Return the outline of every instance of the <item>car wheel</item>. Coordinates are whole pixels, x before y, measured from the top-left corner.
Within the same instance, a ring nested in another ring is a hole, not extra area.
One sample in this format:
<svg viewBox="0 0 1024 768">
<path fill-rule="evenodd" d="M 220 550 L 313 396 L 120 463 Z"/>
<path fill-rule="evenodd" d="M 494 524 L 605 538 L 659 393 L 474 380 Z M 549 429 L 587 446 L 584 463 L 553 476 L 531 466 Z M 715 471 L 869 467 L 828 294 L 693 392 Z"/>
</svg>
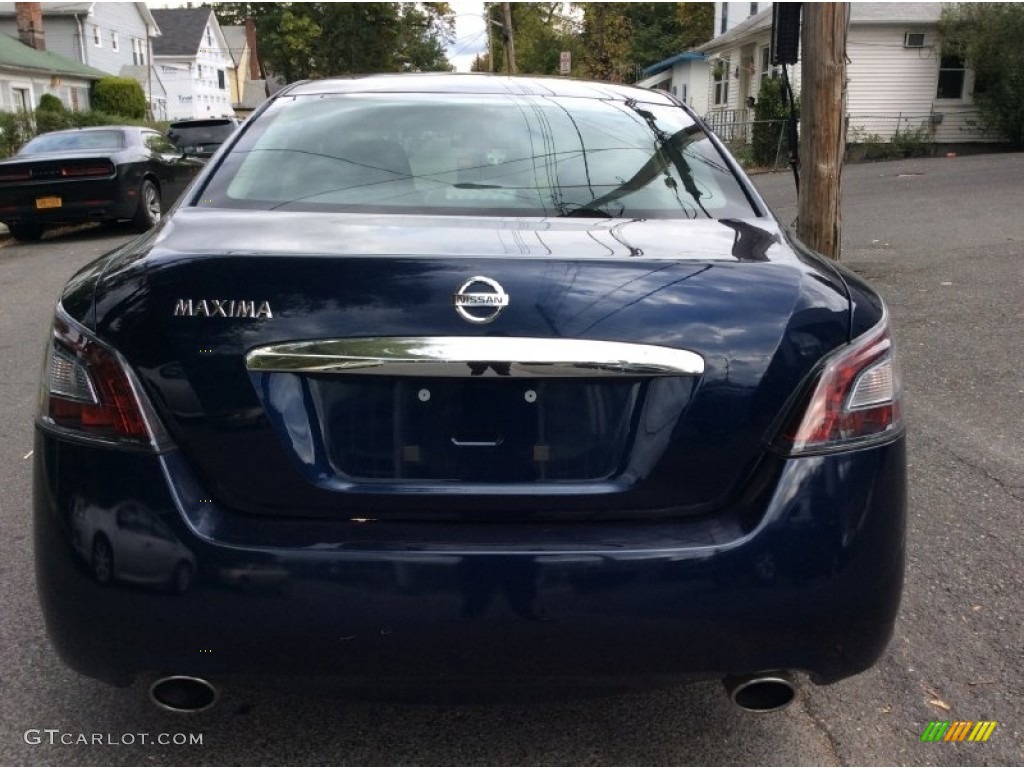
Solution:
<svg viewBox="0 0 1024 768">
<path fill-rule="evenodd" d="M 8 225 L 8 229 L 13 237 L 20 242 L 35 242 L 41 240 L 44 230 L 41 224 L 26 223 Z"/>
<path fill-rule="evenodd" d="M 98 536 L 94 541 L 92 551 L 92 567 L 94 578 L 101 584 L 108 584 L 113 580 L 114 570 L 114 561 L 112 549 L 108 540 L 102 536 Z"/>
<path fill-rule="evenodd" d="M 137 230 L 143 232 L 147 231 L 157 224 L 162 219 L 162 203 L 160 191 L 156 184 L 151 179 L 145 179 L 140 187 L 138 208 L 133 219 L 133 224 Z"/>
<path fill-rule="evenodd" d="M 191 587 L 193 579 L 193 570 L 191 565 L 184 561 L 182 561 L 175 567 L 170 584 L 172 592 L 176 594 L 183 594 Z"/>
</svg>

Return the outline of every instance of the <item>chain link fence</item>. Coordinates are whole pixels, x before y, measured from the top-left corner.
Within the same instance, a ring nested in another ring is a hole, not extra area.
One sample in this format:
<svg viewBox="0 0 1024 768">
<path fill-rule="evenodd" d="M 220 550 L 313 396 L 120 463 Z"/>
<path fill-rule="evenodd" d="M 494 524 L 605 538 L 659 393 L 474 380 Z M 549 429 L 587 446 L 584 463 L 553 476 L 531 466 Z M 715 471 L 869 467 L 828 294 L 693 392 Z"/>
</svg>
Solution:
<svg viewBox="0 0 1024 768">
<path fill-rule="evenodd" d="M 714 132 L 726 145 L 735 158 L 747 169 L 766 170 L 774 171 L 786 167 L 788 160 L 788 142 L 786 136 L 787 119 L 759 120 L 751 119 L 752 110 L 721 110 L 704 115 L 704 120 Z"/>
<path fill-rule="evenodd" d="M 978 114 L 974 113 L 959 113 L 952 117 L 954 124 L 942 126 L 946 115 L 939 113 L 900 113 L 893 114 L 852 114 L 847 116 L 847 159 L 881 159 L 932 155 L 938 143 L 964 132 L 977 133 Z M 788 165 L 787 119 L 757 121 L 752 118 L 753 110 L 715 110 L 702 118 L 744 167 L 751 170 L 780 170 Z"/>
</svg>

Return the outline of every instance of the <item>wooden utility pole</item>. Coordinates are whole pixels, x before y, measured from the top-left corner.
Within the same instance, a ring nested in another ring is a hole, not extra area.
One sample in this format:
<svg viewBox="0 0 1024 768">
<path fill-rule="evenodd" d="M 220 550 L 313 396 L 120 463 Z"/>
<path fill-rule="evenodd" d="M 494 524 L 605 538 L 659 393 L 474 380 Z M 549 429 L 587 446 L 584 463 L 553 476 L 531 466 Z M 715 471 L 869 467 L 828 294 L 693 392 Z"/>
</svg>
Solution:
<svg viewBox="0 0 1024 768">
<path fill-rule="evenodd" d="M 504 23 L 503 36 L 507 68 L 507 73 L 513 75 L 517 74 L 517 70 L 513 38 L 512 18 L 510 2 L 502 2 L 503 9 Z"/>
<path fill-rule="evenodd" d="M 834 260 L 840 260 L 842 170 L 846 136 L 845 122 L 846 106 L 846 47 L 850 8 L 849 3 L 809 3 L 803 3 L 801 88 L 800 178 L 798 236 L 808 246 Z"/>
<path fill-rule="evenodd" d="M 495 22 L 493 18 L 493 6 L 485 3 L 487 38 L 487 54 L 490 74 L 495 72 L 495 59 L 492 41 L 492 27 Z"/>
</svg>

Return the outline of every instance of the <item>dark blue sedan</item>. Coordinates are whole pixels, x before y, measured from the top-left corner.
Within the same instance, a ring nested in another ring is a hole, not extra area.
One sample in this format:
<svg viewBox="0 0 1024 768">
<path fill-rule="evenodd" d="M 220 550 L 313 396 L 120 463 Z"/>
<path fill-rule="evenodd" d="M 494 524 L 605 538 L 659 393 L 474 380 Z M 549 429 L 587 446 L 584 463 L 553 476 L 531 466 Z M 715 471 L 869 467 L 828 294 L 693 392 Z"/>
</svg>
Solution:
<svg viewBox="0 0 1024 768">
<path fill-rule="evenodd" d="M 119 686 L 145 679 L 161 706 L 182 710 L 203 709 L 233 675 L 328 680 L 351 687 L 534 684 L 605 687 L 721 677 L 739 706 L 770 711 L 793 699 L 795 670 L 824 685 L 865 670 L 881 656 L 893 631 L 904 569 L 905 457 L 899 381 L 885 304 L 862 280 L 793 240 L 704 123 L 667 93 L 568 80 L 425 74 L 300 83 L 279 93 L 231 138 L 157 229 L 78 272 L 59 299 L 44 367 L 35 452 L 35 533 L 40 595 L 52 641 L 71 668 Z"/>
</svg>

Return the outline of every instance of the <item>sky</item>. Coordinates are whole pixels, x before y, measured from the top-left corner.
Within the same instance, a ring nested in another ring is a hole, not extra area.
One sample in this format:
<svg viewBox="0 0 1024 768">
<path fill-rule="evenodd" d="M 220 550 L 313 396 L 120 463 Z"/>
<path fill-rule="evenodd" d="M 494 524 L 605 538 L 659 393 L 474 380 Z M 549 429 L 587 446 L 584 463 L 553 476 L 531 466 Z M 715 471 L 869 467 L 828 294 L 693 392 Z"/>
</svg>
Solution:
<svg viewBox="0 0 1024 768">
<path fill-rule="evenodd" d="M 484 53 L 487 47 L 486 27 L 483 8 L 483 0 L 451 0 L 450 5 L 455 12 L 456 40 L 448 49 L 448 57 L 459 72 L 468 72 L 476 55 Z"/>
</svg>

